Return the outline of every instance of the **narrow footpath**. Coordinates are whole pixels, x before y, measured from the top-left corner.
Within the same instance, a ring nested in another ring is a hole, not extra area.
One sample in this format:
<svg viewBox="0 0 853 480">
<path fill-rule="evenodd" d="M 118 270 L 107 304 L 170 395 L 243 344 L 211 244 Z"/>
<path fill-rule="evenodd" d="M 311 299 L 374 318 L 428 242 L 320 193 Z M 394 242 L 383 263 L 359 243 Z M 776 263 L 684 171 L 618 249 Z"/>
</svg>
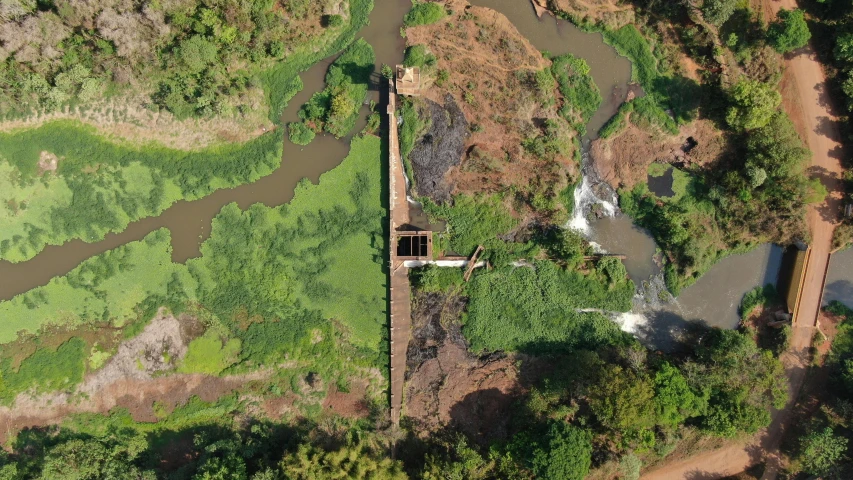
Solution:
<svg viewBox="0 0 853 480">
<path fill-rule="evenodd" d="M 767 462 L 762 480 L 776 479 L 779 467 L 779 447 L 788 425 L 797 419 L 791 418 L 791 411 L 804 380 L 809 364 L 808 351 L 817 322 L 830 258 L 833 231 L 837 224 L 842 195 L 841 174 L 842 147 L 836 118 L 831 112 L 831 100 L 828 94 L 823 70 L 813 49 L 809 45 L 786 58 L 783 83 L 788 86 L 783 107 L 795 123 L 813 155 L 809 175 L 819 178 L 829 193 L 825 203 L 810 206 L 807 219 L 812 237 L 810 244 L 812 252 L 805 274 L 805 280 L 799 307 L 796 313 L 790 347 L 781 357 L 789 382 L 789 402 L 783 410 L 773 412 L 771 426 L 750 440 L 701 454 L 647 473 L 642 478 L 650 480 L 661 480 L 693 478 L 709 479 L 720 478 L 738 473 L 759 462 Z M 793 9 L 798 7 L 794 0 L 764 1 L 765 14 L 772 19 L 780 8 Z"/>
</svg>

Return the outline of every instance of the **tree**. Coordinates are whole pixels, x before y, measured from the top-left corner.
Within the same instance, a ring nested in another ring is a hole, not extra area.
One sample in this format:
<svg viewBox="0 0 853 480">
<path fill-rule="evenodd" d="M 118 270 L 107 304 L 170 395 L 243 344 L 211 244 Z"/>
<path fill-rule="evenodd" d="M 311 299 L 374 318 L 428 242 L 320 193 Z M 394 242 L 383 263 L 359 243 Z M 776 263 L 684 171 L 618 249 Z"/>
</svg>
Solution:
<svg viewBox="0 0 853 480">
<path fill-rule="evenodd" d="M 772 85 L 753 80 L 743 80 L 734 86 L 731 92 L 731 103 L 726 118 L 728 124 L 733 128 L 737 129 L 750 130 L 763 127 L 770 122 L 781 103 L 781 95 Z"/>
<path fill-rule="evenodd" d="M 290 480 L 318 480 L 344 478 L 358 478 L 368 480 L 403 480 L 408 478 L 403 471 L 401 463 L 383 455 L 377 455 L 363 442 L 353 442 L 334 451 L 328 451 L 306 444 L 301 445 L 296 453 L 285 457 L 281 464 L 282 473 Z"/>
<path fill-rule="evenodd" d="M 826 475 L 842 458 L 847 449 L 848 441 L 846 438 L 834 435 L 832 428 L 826 427 L 825 429 L 814 431 L 801 440 L 799 457 L 804 471 L 810 474 L 819 476 Z"/>
<path fill-rule="evenodd" d="M 665 425 L 675 428 L 687 419 L 701 414 L 704 409 L 703 401 L 692 390 L 684 377 L 678 369 L 666 362 L 661 365 L 654 378 L 655 392 L 655 406 L 659 424 Z"/>
<path fill-rule="evenodd" d="M 654 391 L 650 381 L 646 376 L 627 371 L 617 365 L 607 365 L 599 376 L 597 384 L 591 387 L 588 400 L 591 410 L 601 422 L 607 427 L 625 434 L 629 434 L 655 426 L 655 418 Z"/>
<path fill-rule="evenodd" d="M 186 40 L 182 41 L 178 49 L 178 57 L 188 72 L 193 74 L 198 73 L 217 60 L 217 47 L 200 35 L 195 35 Z"/>
<path fill-rule="evenodd" d="M 768 37 L 772 46 L 780 53 L 787 53 L 806 45 L 811 37 L 811 34 L 806 23 L 803 11 L 799 9 L 789 10 L 781 9 L 777 14 L 777 19 L 773 22 L 768 30 Z"/>
<path fill-rule="evenodd" d="M 836 45 L 834 51 L 835 60 L 842 62 L 849 62 L 853 61 L 853 33 L 847 33 L 836 37 Z"/>
<path fill-rule="evenodd" d="M 387 79 L 392 79 L 394 76 L 394 71 L 392 67 L 388 65 L 383 63 L 380 70 L 383 77 Z"/>
<path fill-rule="evenodd" d="M 326 23 L 329 27 L 334 28 L 339 27 L 343 25 L 344 21 L 341 15 L 338 15 L 328 15 L 326 18 Z"/>
<path fill-rule="evenodd" d="M 728 20 L 737 8 L 740 0 L 705 0 L 701 8 L 702 14 L 705 20 L 716 26 L 720 26 Z"/>
<path fill-rule="evenodd" d="M 45 456 L 40 478 L 47 480 L 95 480 L 105 478 L 123 478 L 154 479 L 153 472 L 143 472 L 132 464 L 133 460 L 143 451 L 147 444 L 143 436 L 106 443 L 99 440 L 89 440 L 73 439 L 50 448 Z"/>
<path fill-rule="evenodd" d="M 442 19 L 447 14 L 444 8 L 441 4 L 432 2 L 418 2 L 413 4 L 411 11 L 404 16 L 404 26 L 408 27 L 420 25 L 426 25 L 434 23 Z"/>
<path fill-rule="evenodd" d="M 283 58 L 285 51 L 285 46 L 283 42 L 279 40 L 275 40 L 270 42 L 268 50 L 270 56 L 277 58 Z"/>
<path fill-rule="evenodd" d="M 303 122 L 293 122 L 288 124 L 289 139 L 295 144 L 300 145 L 307 145 L 315 138 L 315 132 Z"/>
<path fill-rule="evenodd" d="M 532 462 L 536 478 L 552 480 L 582 480 L 588 474 L 591 463 L 592 446 L 589 433 L 560 421 L 551 422 L 547 437 L 547 444 L 535 450 Z"/>
</svg>

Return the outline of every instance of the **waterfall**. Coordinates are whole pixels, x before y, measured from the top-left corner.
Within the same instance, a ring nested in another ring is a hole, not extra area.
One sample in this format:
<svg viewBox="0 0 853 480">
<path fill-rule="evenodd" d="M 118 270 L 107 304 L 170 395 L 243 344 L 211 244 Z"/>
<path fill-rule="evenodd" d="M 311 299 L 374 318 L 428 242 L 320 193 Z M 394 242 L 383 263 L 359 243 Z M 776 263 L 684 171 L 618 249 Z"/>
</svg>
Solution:
<svg viewBox="0 0 853 480">
<path fill-rule="evenodd" d="M 590 143 L 589 139 L 585 139 L 582 148 L 582 178 L 580 183 L 574 190 L 574 210 L 571 218 L 565 227 L 571 228 L 580 232 L 589 239 L 592 232 L 587 216 L 592 212 L 595 205 L 600 205 L 597 214 L 610 217 L 615 216 L 618 210 L 616 193 L 607 183 L 600 180 L 591 161 L 589 150 Z"/>
</svg>

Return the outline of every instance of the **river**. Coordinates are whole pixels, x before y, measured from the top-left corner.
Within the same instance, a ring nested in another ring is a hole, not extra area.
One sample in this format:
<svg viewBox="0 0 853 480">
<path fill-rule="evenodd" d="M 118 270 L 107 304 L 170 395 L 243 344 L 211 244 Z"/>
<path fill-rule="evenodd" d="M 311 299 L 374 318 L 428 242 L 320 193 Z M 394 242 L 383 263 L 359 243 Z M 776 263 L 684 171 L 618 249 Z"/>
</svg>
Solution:
<svg viewBox="0 0 853 480">
<path fill-rule="evenodd" d="M 129 242 L 140 240 L 151 231 L 165 227 L 171 231 L 174 261 L 183 262 L 200 254 L 200 245 L 210 234 L 211 220 L 225 205 L 235 201 L 243 210 L 258 202 L 271 206 L 281 205 L 291 200 L 297 183 L 305 177 L 316 183 L 321 174 L 336 167 L 349 152 L 349 138 L 337 139 L 327 134 L 318 136 L 307 146 L 295 145 L 285 138 L 281 166 L 271 174 L 252 183 L 233 188 L 219 190 L 204 198 L 192 201 L 178 201 L 160 215 L 133 222 L 122 232 L 109 234 L 101 241 L 91 244 L 78 239 L 59 246 L 49 246 L 29 261 L 14 264 L 6 261 L 0 261 L 0 300 L 5 300 L 36 287 L 47 284 L 53 277 L 66 274 L 86 259 Z M 359 32 L 375 49 L 377 66 L 383 63 L 394 65 L 402 60 L 405 43 L 400 34 L 403 16 L 412 8 L 409 0 L 381 0 L 370 16 L 370 24 Z M 320 62 L 301 74 L 305 88 L 290 101 L 282 116 L 283 122 L 298 121 L 298 110 L 314 93 L 324 88 L 324 78 L 329 65 L 337 56 L 332 56 Z M 360 131 L 364 125 L 368 111 L 366 106 L 353 133 Z M 370 92 L 370 99 L 379 101 L 379 88 L 373 87 Z"/>
</svg>

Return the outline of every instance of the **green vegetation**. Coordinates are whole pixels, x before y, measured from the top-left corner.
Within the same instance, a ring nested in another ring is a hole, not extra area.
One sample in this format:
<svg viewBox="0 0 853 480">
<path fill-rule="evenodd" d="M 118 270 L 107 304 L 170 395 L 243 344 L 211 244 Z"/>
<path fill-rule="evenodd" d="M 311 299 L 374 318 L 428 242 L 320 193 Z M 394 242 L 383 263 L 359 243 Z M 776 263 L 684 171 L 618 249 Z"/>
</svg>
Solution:
<svg viewBox="0 0 853 480">
<path fill-rule="evenodd" d="M 744 251 L 759 242 L 785 243 L 805 235 L 803 221 L 807 203 L 814 200 L 816 190 L 804 174 L 808 154 L 789 119 L 783 113 L 773 112 L 766 125 L 740 134 L 737 160 L 723 161 L 715 172 L 698 172 L 690 178 L 686 172 L 674 171 L 674 198 L 660 199 L 650 192 L 645 184 L 637 185 L 631 192 L 620 192 L 620 207 L 641 225 L 648 228 L 668 256 L 666 271 L 667 286 L 674 295 L 691 284 L 720 259 L 730 254 Z M 757 118 L 764 115 L 746 114 L 735 118 Z"/>
<path fill-rule="evenodd" d="M 471 255 L 478 245 L 484 245 L 487 251 L 494 249 L 503 242 L 496 237 L 511 230 L 517 225 L 517 221 L 509 213 L 499 197 L 493 196 L 470 197 L 465 195 L 455 197 L 453 205 L 436 205 L 428 199 L 424 199 L 424 209 L 430 216 L 446 219 L 448 223 L 449 248 L 460 255 Z"/>
<path fill-rule="evenodd" d="M 303 122 L 291 122 L 288 126 L 288 132 L 290 141 L 298 145 L 308 145 L 315 137 L 315 132 Z"/>
<path fill-rule="evenodd" d="M 804 474 L 827 478 L 846 478 L 853 474 L 853 466 L 851 462 L 849 438 L 853 432 L 846 411 L 853 388 L 853 310 L 838 302 L 833 302 L 824 309 L 829 314 L 837 317 L 838 325 L 830 350 L 824 359 L 819 358 L 821 354 L 813 352 L 816 356 L 808 375 L 828 375 L 828 380 L 817 395 L 820 403 L 820 409 L 815 409 L 799 420 L 797 427 L 783 446 L 786 454 L 791 458 L 787 470 L 790 475 Z"/>
<path fill-rule="evenodd" d="M 398 133 L 399 137 L 400 151 L 407 177 L 412 183 L 413 190 L 417 187 L 415 180 L 411 163 L 409 156 L 414 148 L 416 142 L 430 127 L 431 117 L 424 108 L 424 104 L 416 99 L 412 98 L 402 98 L 398 108 L 398 115 L 403 120 Z"/>
<path fill-rule="evenodd" d="M 216 190 L 251 182 L 270 173 L 280 165 L 282 137 L 273 131 L 241 145 L 215 147 L 189 152 L 154 146 L 137 147 L 110 141 L 96 135 L 93 129 L 68 121 L 55 121 L 34 129 L 0 135 L 0 258 L 15 261 L 22 261 L 33 257 L 49 244 L 58 244 L 77 238 L 90 242 L 101 240 L 106 233 L 122 231 L 132 221 L 159 214 L 179 199 L 198 199 Z M 60 158 L 56 173 L 39 174 L 40 152 L 47 152 Z"/>
<path fill-rule="evenodd" d="M 121 326 L 138 316 L 136 308 L 150 298 L 164 299 L 183 291 L 191 301 L 197 284 L 184 265 L 172 263 L 170 237 L 168 229 L 160 229 L 147 235 L 143 240 L 126 244 L 85 261 L 66 275 L 53 278 L 47 285 L 33 289 L 8 301 L 0 302 L 0 315 L 4 320 L 0 329 L 0 344 L 14 340 L 18 332 L 36 333 L 41 327 L 51 324 L 68 326 L 109 321 L 115 326 Z"/>
<path fill-rule="evenodd" d="M 702 16 L 710 23 L 718 27 L 722 25 L 732 16 L 735 11 L 741 4 L 740 0 L 708 0 L 702 3 Z"/>
<path fill-rule="evenodd" d="M 741 302 L 740 308 L 741 318 L 745 320 L 759 307 L 767 307 L 778 301 L 778 294 L 773 284 L 768 284 L 763 287 L 756 287 L 745 294 Z"/>
<path fill-rule="evenodd" d="M 560 92 L 564 98 L 564 104 L 560 111 L 561 115 L 572 124 L 586 124 L 599 107 L 602 101 L 601 95 L 589 72 L 589 67 L 583 59 L 575 57 L 570 54 L 566 54 L 552 59 L 551 71 L 558 84 Z"/>
<path fill-rule="evenodd" d="M 213 330 L 208 330 L 204 335 L 190 342 L 187 354 L 177 371 L 184 373 L 201 373 L 215 375 L 237 362 L 241 347 L 240 339 L 231 339 L 224 343 L 218 333 Z"/>
<path fill-rule="evenodd" d="M 245 405 L 235 393 L 208 404 L 193 396 L 186 404 L 164 413 L 159 422 L 136 422 L 126 409 L 114 409 L 109 415 L 79 414 L 67 418 L 60 428 L 30 430 L 13 441 L 13 453 L 0 453 L 0 472 L 13 475 L 9 478 L 77 479 L 84 478 L 186 478 L 196 479 L 335 478 L 359 478 L 383 480 L 405 480 L 401 462 L 391 459 L 378 436 L 368 431 L 364 423 L 338 419 L 335 425 L 346 431 L 345 435 L 331 428 L 327 430 L 329 442 L 317 441 L 312 431 L 323 430 L 325 426 L 306 421 L 294 426 L 263 420 L 244 425 L 236 420 Z M 169 456 L 176 448 L 180 450 L 180 461 L 165 461 Z"/>
<path fill-rule="evenodd" d="M 498 453 L 503 462 L 495 461 L 495 467 L 505 467 L 509 462 L 534 471 L 536 478 L 584 478 L 592 459 L 610 459 L 611 465 L 601 465 L 608 460 L 596 460 L 596 466 L 613 467 L 613 463 L 620 463 L 623 470 L 639 470 L 643 462 L 658 462 L 674 450 L 682 437 L 732 436 L 755 432 L 769 424 L 771 406 L 779 406 L 786 401 L 786 384 L 781 363 L 768 352 L 759 349 L 749 335 L 733 331 L 712 330 L 702 332 L 703 346 L 691 348 L 678 356 L 654 355 L 626 335 L 622 341 L 610 344 L 601 343 L 544 358 L 550 368 L 513 407 L 508 440 L 491 445 L 492 459 Z"/>
<path fill-rule="evenodd" d="M 408 27 L 412 27 L 420 25 L 428 25 L 436 22 L 445 17 L 447 13 L 443 6 L 439 3 L 424 1 L 413 0 L 413 6 L 409 13 L 404 16 L 404 28 Z"/>
<path fill-rule="evenodd" d="M 677 124 L 686 123 L 696 118 L 701 97 L 700 86 L 694 81 L 672 72 L 656 58 L 646 38 L 632 25 L 627 25 L 617 30 L 605 30 L 603 33 L 605 41 L 616 49 L 618 53 L 630 59 L 632 63 L 632 79 L 640 83 L 647 95 L 632 101 L 642 103 L 636 109 L 643 112 L 644 116 L 658 119 L 661 123 L 671 122 L 673 118 Z M 672 119 L 665 110 L 672 109 Z"/>
<path fill-rule="evenodd" d="M 802 47 L 806 45 L 811 38 L 811 34 L 808 28 L 803 11 L 798 9 L 790 10 L 780 9 L 777 15 L 777 20 L 771 24 L 768 30 L 768 40 L 779 53 L 787 53 Z"/>
<path fill-rule="evenodd" d="M 731 103 L 725 119 L 731 128 L 737 129 L 750 130 L 766 126 L 777 112 L 782 100 L 781 94 L 772 86 L 764 83 L 748 80 L 743 80 L 735 85 L 731 92 Z"/>
<path fill-rule="evenodd" d="M 403 63 L 404 67 L 418 67 L 433 66 L 436 61 L 435 55 L 431 54 L 425 45 L 418 44 L 407 47 L 405 53 Z"/>
<path fill-rule="evenodd" d="M 327 39 L 320 48 L 310 42 L 298 45 L 296 49 L 297 54 L 289 56 L 285 61 L 276 64 L 264 72 L 261 76 L 270 110 L 270 119 L 277 124 L 287 103 L 296 91 L 301 90 L 302 83 L 298 76 L 300 72 L 306 70 L 315 63 L 342 50 L 352 43 L 358 31 L 368 23 L 368 17 L 374 6 L 374 0 L 352 0 L 348 2 L 350 7 L 349 13 L 350 21 L 339 35 Z M 307 2 L 303 0 L 293 2 L 302 5 L 321 5 L 314 2 Z M 298 89 L 295 85 L 298 80 Z"/>
<path fill-rule="evenodd" d="M 13 401 L 17 394 L 30 390 L 37 394 L 61 390 L 74 386 L 81 381 L 85 372 L 86 348 L 85 342 L 77 338 L 72 338 L 64 343 L 54 350 L 40 349 L 25 359 L 17 369 L 13 368 L 11 360 L 7 358 L 0 361 L 0 402 L 7 404 Z"/>
<path fill-rule="evenodd" d="M 585 275 L 573 270 L 564 269 L 549 261 L 535 261 L 532 267 L 509 267 L 475 275 L 467 289 L 470 299 L 463 331 L 475 352 L 486 350 L 508 350 L 541 353 L 560 348 L 589 347 L 618 343 L 624 338 L 617 325 L 599 313 L 580 313 L 578 309 L 589 308 L 621 312 L 630 310 L 635 286 L 628 278 L 623 265 L 615 258 L 600 259 L 593 273 Z"/>
<path fill-rule="evenodd" d="M 291 132 L 297 131 L 296 138 L 292 132 L 291 137 L 294 143 L 305 144 L 311 141 L 306 131 L 310 129 L 316 132 L 326 130 L 339 138 L 347 135 L 354 127 L 358 117 L 358 112 L 366 96 L 371 74 L 374 68 L 375 56 L 372 47 L 362 38 L 350 45 L 330 66 L 325 78 L 326 86 L 322 92 L 315 93 L 298 113 L 304 124 L 300 127 L 291 124 Z"/>
</svg>

